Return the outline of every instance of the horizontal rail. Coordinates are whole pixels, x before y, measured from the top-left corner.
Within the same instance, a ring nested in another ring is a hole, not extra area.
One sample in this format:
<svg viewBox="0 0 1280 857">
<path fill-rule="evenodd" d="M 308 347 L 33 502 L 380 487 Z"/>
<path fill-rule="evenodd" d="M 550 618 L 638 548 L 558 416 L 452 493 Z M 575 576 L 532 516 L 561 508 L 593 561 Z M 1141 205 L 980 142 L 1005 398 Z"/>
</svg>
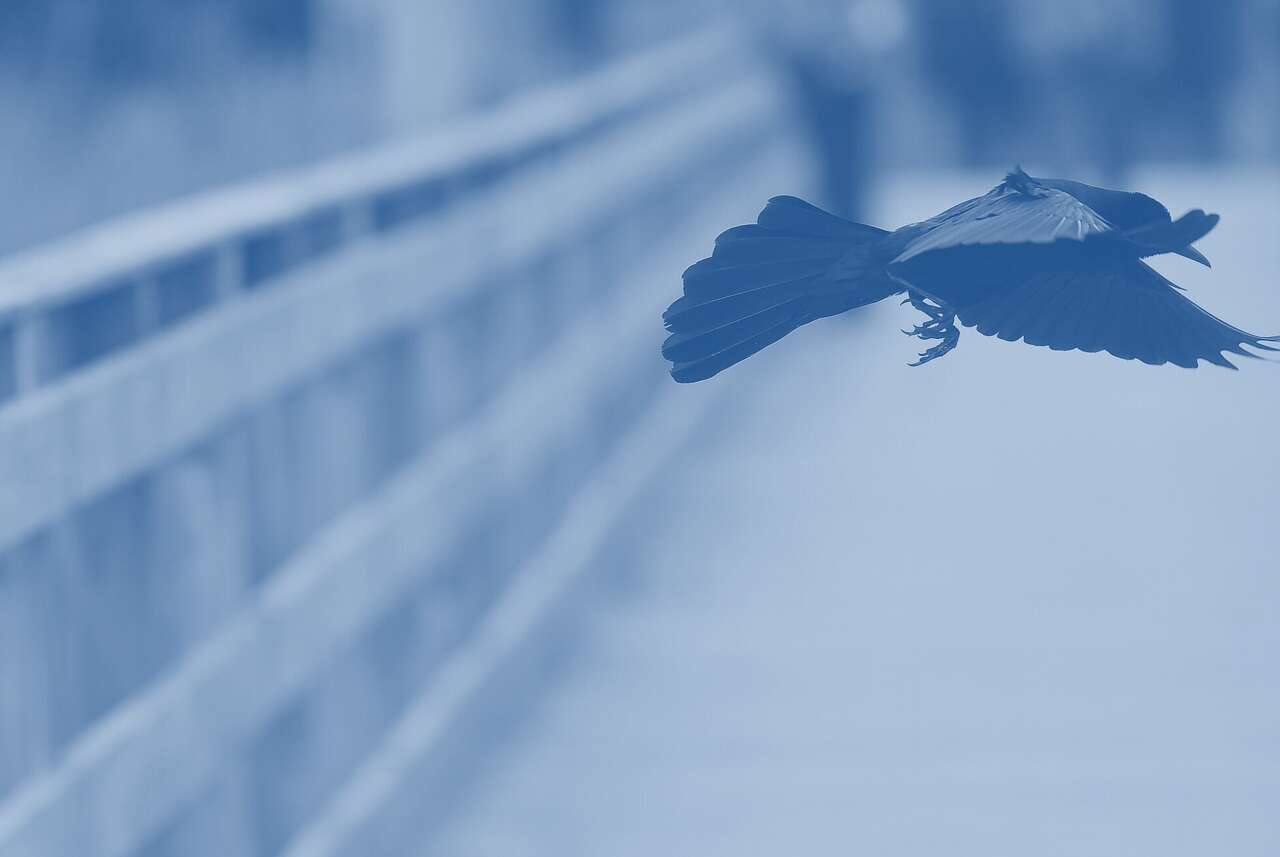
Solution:
<svg viewBox="0 0 1280 857">
<path fill-rule="evenodd" d="M 619 63 L 592 77 L 526 95 L 497 110 L 371 152 L 330 160 L 320 165 L 205 194 L 91 228 L 0 262 L 0 317 L 66 302 L 69 298 L 146 271 L 166 261 L 186 258 L 203 249 L 221 246 L 231 240 L 339 206 L 372 206 L 379 194 L 434 178 L 463 177 L 471 169 L 515 161 L 649 102 L 690 88 L 690 81 L 717 79 L 717 70 L 733 65 L 734 41 L 721 31 L 706 31 Z"/>
<path fill-rule="evenodd" d="M 602 412 L 597 402 L 634 369 L 637 352 L 653 348 L 654 297 L 647 287 L 658 272 L 642 266 L 600 307 L 580 314 L 573 328 L 478 413 L 434 444 L 371 500 L 352 511 L 286 565 L 226 627 L 198 647 L 173 673 L 109 716 L 73 746 L 61 763 L 25 786 L 0 808 L 0 856 L 27 857 L 90 853 L 118 857 L 130 853 L 185 801 L 196 797 L 230 756 L 341 650 L 384 614 L 411 585 L 426 575 L 474 508 L 531 480 L 541 459 L 566 437 L 588 436 Z M 329 852 L 327 843 L 345 844 L 355 824 L 369 820 L 350 807 L 357 797 L 338 797 L 343 814 L 336 826 L 324 825 L 297 847 Z M 652 455 L 623 450 L 621 462 L 603 469 L 604 489 L 623 491 L 653 465 Z M 668 252 L 680 256 L 692 255 L 714 223 L 695 224 Z M 755 189 L 743 183 L 703 203 L 718 219 L 724 200 L 738 204 Z M 584 546 L 571 532 L 568 544 L 551 543 L 581 565 Z M 770 131 L 752 129 L 757 145 L 769 146 Z M 421 763 L 422 737 L 414 737 L 413 760 Z M 415 732 L 422 715 L 410 714 L 405 729 Z M 541 574 L 531 586 L 559 585 Z M 662 410 L 655 425 L 664 426 L 670 414 Z M 478 645 L 490 648 L 494 642 L 485 636 Z M 474 649 L 460 655 L 474 661 Z M 474 679 L 475 664 L 464 668 Z M 367 776 L 353 787 L 366 788 Z"/>
<path fill-rule="evenodd" d="M 500 272 L 570 237 L 579 235 L 677 166 L 762 132 L 771 119 L 767 89 L 748 80 L 731 88 L 702 95 L 638 128 L 621 129 L 576 152 L 574 161 L 533 171 L 492 194 L 469 201 L 419 229 L 370 241 L 283 279 L 275 288 L 239 301 L 167 335 L 0 409 L 0 552 L 61 517 L 67 510 L 201 439 L 218 423 L 300 381 L 339 355 L 462 297 L 480 278 Z M 557 205 L 543 217 L 511 216 L 545 209 L 540 201 L 555 196 Z M 579 171 L 599 178 L 589 183 L 575 179 Z"/>
<path fill-rule="evenodd" d="M 215 191 L 105 223 L 0 262 L 0 402 L 23 397 L 239 297 L 278 281 L 281 276 L 348 245 L 404 228 L 509 181 L 520 174 L 574 154 L 585 143 L 645 115 L 658 112 L 691 95 L 726 84 L 744 57 L 724 32 L 710 30 L 636 56 L 589 77 L 522 96 L 488 113 L 455 121 L 442 130 L 314 166 Z"/>
</svg>

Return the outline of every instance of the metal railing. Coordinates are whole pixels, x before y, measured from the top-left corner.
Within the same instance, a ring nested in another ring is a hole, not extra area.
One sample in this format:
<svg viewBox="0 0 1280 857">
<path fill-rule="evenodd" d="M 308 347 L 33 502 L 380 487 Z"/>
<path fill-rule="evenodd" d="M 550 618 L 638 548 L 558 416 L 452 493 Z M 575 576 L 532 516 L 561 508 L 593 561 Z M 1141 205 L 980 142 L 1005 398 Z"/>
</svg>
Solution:
<svg viewBox="0 0 1280 857">
<path fill-rule="evenodd" d="M 558 593 L 585 564 L 621 506 L 690 423 L 692 409 L 659 398 L 656 315 L 662 300 L 648 279 L 671 274 L 654 257 L 693 257 L 725 206 L 761 196 L 756 174 L 791 164 L 774 93 L 728 33 L 705 33 L 425 137 L 119 220 L 0 264 L 0 757 L 0 855 L 365 854 L 421 814 L 421 804 L 395 811 L 395 785 L 447 769 L 435 756 Z"/>
</svg>

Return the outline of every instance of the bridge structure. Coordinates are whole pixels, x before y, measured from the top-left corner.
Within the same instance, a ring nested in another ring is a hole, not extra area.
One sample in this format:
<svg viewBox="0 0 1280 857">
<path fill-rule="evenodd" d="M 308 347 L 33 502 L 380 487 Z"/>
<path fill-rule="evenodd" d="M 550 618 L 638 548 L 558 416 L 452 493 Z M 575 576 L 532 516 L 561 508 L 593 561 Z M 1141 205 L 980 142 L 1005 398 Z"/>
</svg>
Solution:
<svg viewBox="0 0 1280 857">
<path fill-rule="evenodd" d="M 0 854 L 15 857 L 173 855 L 320 855 L 397 853 L 404 827 L 439 809 L 494 708 L 546 657 L 549 620 L 633 495 L 688 433 L 702 406 L 664 387 L 658 315 L 679 270 L 731 211 L 750 211 L 766 188 L 761 177 L 799 170 L 776 92 L 730 34 L 707 31 L 412 139 L 122 218 L 0 263 Z"/>
<path fill-rule="evenodd" d="M 0 264 L 0 857 L 294 857 L 863 853 L 869 854 L 1277 854 L 1277 548 L 1274 366 L 1188 372 L 965 336 L 952 356 L 915 371 L 891 307 L 812 324 L 710 383 L 678 388 L 664 377 L 658 319 L 684 268 L 723 227 L 749 221 L 769 195 L 805 189 L 809 172 L 778 92 L 731 34 L 708 31 L 422 137 L 129 217 Z M 1143 171 L 1133 182 L 1180 210 L 1199 205 L 1224 215 L 1203 246 L 1216 268 L 1156 262 L 1214 311 L 1231 320 L 1280 319 L 1280 292 L 1270 288 L 1280 251 L 1248 225 L 1273 222 L 1280 172 L 1217 168 Z M 999 180 L 996 167 L 983 175 L 943 172 L 888 175 L 872 207 L 877 226 L 920 220 Z"/>
</svg>

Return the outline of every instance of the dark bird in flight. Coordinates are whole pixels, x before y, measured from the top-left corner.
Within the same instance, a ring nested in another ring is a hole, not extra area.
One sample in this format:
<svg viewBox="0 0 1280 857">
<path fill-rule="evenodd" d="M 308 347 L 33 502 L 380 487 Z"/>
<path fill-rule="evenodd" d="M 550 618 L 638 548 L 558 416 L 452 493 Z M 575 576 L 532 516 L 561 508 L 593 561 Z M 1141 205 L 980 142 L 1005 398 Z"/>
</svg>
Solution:
<svg viewBox="0 0 1280 857">
<path fill-rule="evenodd" d="M 1104 189 L 1069 180 L 1034 178 L 1017 168 L 987 194 L 966 201 L 930 219 L 889 231 L 839 218 L 791 196 L 771 198 L 755 223 L 730 229 L 718 236 L 711 256 L 692 265 L 683 275 L 684 293 L 663 315 L 670 334 L 662 348 L 676 382 L 692 382 L 712 377 L 810 321 L 900 295 L 929 318 L 907 334 L 936 343 L 920 354 L 916 366 L 948 354 L 958 343 L 957 321 L 985 335 L 1063 350 L 1106 351 L 1118 358 L 1195 368 L 1200 360 L 1235 369 L 1222 352 L 1254 357 L 1244 346 L 1274 352 L 1280 337 L 1254 336 L 1219 320 L 1183 295 L 1180 289 L 1141 260 L 1169 252 L 1209 265 L 1208 259 L 1191 245 L 1215 227 L 1219 216 L 1196 209 L 1173 221 L 1164 205 L 1144 194 Z"/>
</svg>

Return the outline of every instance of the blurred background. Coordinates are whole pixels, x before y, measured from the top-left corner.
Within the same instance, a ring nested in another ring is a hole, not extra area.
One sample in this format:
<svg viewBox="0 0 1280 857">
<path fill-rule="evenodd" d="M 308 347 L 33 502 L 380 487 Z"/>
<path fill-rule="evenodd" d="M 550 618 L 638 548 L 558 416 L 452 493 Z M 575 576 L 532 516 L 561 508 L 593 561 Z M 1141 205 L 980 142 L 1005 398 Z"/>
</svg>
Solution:
<svg viewBox="0 0 1280 857">
<path fill-rule="evenodd" d="M 664 375 L 660 313 L 720 230 L 752 220 L 768 196 L 792 193 L 886 229 L 928 217 L 995 184 L 1009 167 L 1132 189 L 1223 216 L 1201 246 L 1216 267 L 1159 259 L 1156 266 L 1215 314 L 1256 333 L 1279 334 L 1280 4 L 1275 0 L 807 0 L 472 0 L 5 0 L 0 9 L 0 856 L 655 855 L 659 854 L 1270 855 L 1280 854 L 1280 557 L 1277 369 L 1258 361 L 1188 372 L 965 335 L 947 359 L 911 370 L 913 311 L 886 305 L 811 326 L 710 382 L 679 388 Z"/>
</svg>

